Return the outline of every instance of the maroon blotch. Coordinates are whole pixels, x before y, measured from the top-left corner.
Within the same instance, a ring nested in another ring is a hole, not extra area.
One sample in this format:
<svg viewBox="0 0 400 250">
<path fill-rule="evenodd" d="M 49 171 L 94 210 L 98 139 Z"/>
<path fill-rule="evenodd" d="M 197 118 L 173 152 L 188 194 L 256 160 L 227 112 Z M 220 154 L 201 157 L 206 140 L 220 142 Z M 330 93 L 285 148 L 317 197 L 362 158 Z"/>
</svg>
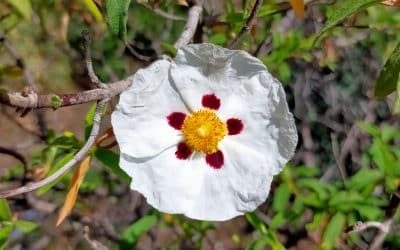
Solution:
<svg viewBox="0 0 400 250">
<path fill-rule="evenodd" d="M 214 110 L 218 110 L 220 106 L 220 99 L 214 94 L 207 94 L 202 97 L 202 103 L 203 107 L 209 108 Z"/>
<path fill-rule="evenodd" d="M 220 169 L 223 165 L 224 161 L 224 157 L 222 152 L 219 150 L 216 152 L 211 154 L 207 154 L 205 159 L 208 165 L 215 169 Z"/>
<path fill-rule="evenodd" d="M 188 158 L 192 153 L 192 152 L 189 147 L 188 147 L 186 143 L 182 142 L 177 145 L 177 149 L 175 153 L 176 157 L 181 160 L 184 160 Z"/>
<path fill-rule="evenodd" d="M 181 112 L 174 112 L 167 116 L 168 122 L 169 125 L 174 128 L 178 130 L 180 130 L 187 115 Z"/>
<path fill-rule="evenodd" d="M 227 126 L 228 130 L 228 135 L 235 135 L 240 134 L 240 133 L 243 129 L 244 126 L 242 121 L 240 119 L 235 118 L 231 118 L 226 121 Z"/>
</svg>

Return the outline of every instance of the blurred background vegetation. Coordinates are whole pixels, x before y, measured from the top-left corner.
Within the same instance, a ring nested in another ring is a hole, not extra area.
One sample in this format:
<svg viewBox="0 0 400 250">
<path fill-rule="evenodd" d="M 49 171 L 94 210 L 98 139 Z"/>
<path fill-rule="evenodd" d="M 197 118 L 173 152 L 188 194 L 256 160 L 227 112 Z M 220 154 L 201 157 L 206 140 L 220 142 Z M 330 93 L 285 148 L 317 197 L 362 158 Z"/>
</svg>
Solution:
<svg viewBox="0 0 400 250">
<path fill-rule="evenodd" d="M 377 1 L 307 1 L 303 19 L 287 1 L 270 0 L 263 3 L 255 22 L 238 47 L 260 58 L 274 76 L 281 80 L 285 87 L 290 108 L 294 113 L 299 134 L 299 143 L 295 157 L 274 180 L 269 198 L 258 210 L 226 222 L 216 223 L 196 221 L 177 215 L 162 214 L 150 207 L 141 195 L 129 189 L 129 179 L 118 167 L 118 147 L 95 147 L 91 152 L 91 167 L 80 188 L 77 203 L 69 216 L 60 226 L 54 227 L 74 172 L 67 173 L 56 181 L 31 193 L 0 201 L 0 249 L 188 249 L 368 249 L 382 237 L 384 249 L 400 249 L 400 216 L 397 212 L 400 198 L 400 130 L 398 73 L 400 69 L 400 51 L 395 55 L 400 39 L 400 9 L 394 0 L 392 6 L 384 5 Z M 0 4 L 0 88 L 18 92 L 26 85 L 21 62 L 28 68 L 40 93 L 69 93 L 92 88 L 84 63 L 81 32 L 89 29 L 92 38 L 91 47 L 95 70 L 103 82 L 123 79 L 165 54 L 174 54 L 173 44 L 182 32 L 190 1 L 132 1 L 128 7 L 126 27 L 109 25 L 113 21 L 106 9 L 106 0 L 2 0 Z M 0 105 L 0 149 L 16 151 L 20 157 L 0 154 L 0 190 L 10 189 L 52 174 L 70 159 L 84 143 L 94 110 L 90 103 L 56 110 L 33 111 L 22 117 L 11 108 Z M 247 0 L 205 1 L 203 18 L 194 38 L 194 43 L 205 42 L 226 46 L 239 32 L 250 14 L 255 1 Z M 358 222 L 377 222 L 379 225 L 355 232 L 353 226 Z M 11 55 L 4 46 L 4 40 L 12 45 L 18 56 Z M 389 58 L 394 62 L 387 76 L 383 67 Z M 393 77 L 397 83 L 388 88 L 387 77 Z M 103 127 L 104 132 L 110 127 L 109 120 Z M 105 111 L 108 118 L 112 109 Z M 338 16 L 349 11 L 342 19 Z M 325 33 L 318 33 L 328 27 Z"/>
</svg>

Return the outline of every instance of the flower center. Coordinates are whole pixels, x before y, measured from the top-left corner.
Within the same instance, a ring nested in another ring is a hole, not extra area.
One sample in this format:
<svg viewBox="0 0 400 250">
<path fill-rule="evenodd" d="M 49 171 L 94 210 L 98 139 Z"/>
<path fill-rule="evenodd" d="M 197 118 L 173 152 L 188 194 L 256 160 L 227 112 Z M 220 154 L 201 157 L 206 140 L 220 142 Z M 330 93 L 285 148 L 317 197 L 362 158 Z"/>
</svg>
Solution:
<svg viewBox="0 0 400 250">
<path fill-rule="evenodd" d="M 190 149 L 194 151 L 203 152 L 207 154 L 214 153 L 218 151 L 218 144 L 223 138 L 227 133 L 227 128 L 225 124 L 220 120 L 214 112 L 208 109 L 203 109 L 193 113 L 185 118 L 182 126 L 182 130 L 186 144 L 188 145 Z"/>
</svg>

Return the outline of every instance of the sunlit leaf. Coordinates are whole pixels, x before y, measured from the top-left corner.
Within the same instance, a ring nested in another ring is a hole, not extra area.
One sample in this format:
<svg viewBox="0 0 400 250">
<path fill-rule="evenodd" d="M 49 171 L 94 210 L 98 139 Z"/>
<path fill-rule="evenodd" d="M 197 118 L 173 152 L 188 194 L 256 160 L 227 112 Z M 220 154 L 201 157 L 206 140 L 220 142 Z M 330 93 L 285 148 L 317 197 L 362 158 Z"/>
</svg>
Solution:
<svg viewBox="0 0 400 250">
<path fill-rule="evenodd" d="M 88 139 L 93 126 L 93 120 L 97 103 L 94 103 L 89 110 L 86 115 L 85 120 L 85 140 L 87 140 Z"/>
<path fill-rule="evenodd" d="M 47 174 L 48 176 L 51 175 L 66 164 L 67 163 L 74 157 L 75 153 L 76 152 L 73 152 L 66 155 L 55 164 L 50 170 Z M 57 184 L 64 175 L 61 176 L 52 182 L 43 186 L 36 191 L 36 194 L 40 196 L 41 195 L 42 195 L 52 188 L 53 186 Z"/>
<path fill-rule="evenodd" d="M 128 18 L 128 9 L 131 1 L 129 0 L 105 0 L 107 16 L 111 33 L 118 37 L 124 41 L 126 40 L 126 30 L 127 30 L 126 26 Z"/>
<path fill-rule="evenodd" d="M 20 14 L 26 19 L 29 20 L 31 17 L 32 8 L 30 0 L 7 0 L 8 3 L 17 9 Z"/>
<path fill-rule="evenodd" d="M 0 228 L 0 250 L 2 250 L 4 249 L 6 245 L 10 234 L 12 233 L 13 227 L 10 223 L 9 225 L 4 225 L 1 227 Z"/>
<path fill-rule="evenodd" d="M 294 10 L 295 13 L 298 18 L 303 19 L 304 17 L 304 10 L 305 6 L 304 4 L 304 0 L 289 0 L 289 1 L 291 5 Z"/>
<path fill-rule="evenodd" d="M 29 233 L 36 229 L 38 226 L 35 222 L 24 220 L 16 220 L 14 224 L 16 228 L 20 231 L 24 233 Z"/>
<path fill-rule="evenodd" d="M 100 23 L 103 28 L 107 27 L 106 26 L 106 24 L 103 18 L 103 16 L 102 14 L 97 7 L 94 1 L 92 0 L 81 0 L 81 1 L 86 7 L 96 20 L 96 21 Z"/>
<path fill-rule="evenodd" d="M 399 42 L 389 58 L 386 62 L 381 71 L 377 80 L 374 91 L 374 95 L 379 98 L 383 98 L 391 93 L 396 90 L 399 78 L 400 68 L 400 42 Z"/>
<path fill-rule="evenodd" d="M 76 170 L 72 179 L 70 189 L 66 196 L 66 198 L 63 206 L 60 211 L 56 224 L 56 226 L 60 225 L 70 212 L 75 204 L 78 193 L 79 188 L 90 166 L 91 157 L 87 156 L 81 163 L 79 167 Z"/>
<path fill-rule="evenodd" d="M 123 172 L 119 166 L 119 155 L 110 150 L 107 149 L 97 148 L 95 152 L 94 153 L 94 157 L 98 160 L 112 172 L 122 180 L 128 182 L 128 184 L 131 180 L 131 179 L 124 171 Z"/>
<path fill-rule="evenodd" d="M 381 2 L 381 0 L 341 0 L 343 1 L 338 1 L 333 7 L 333 12 L 327 18 L 327 20 L 324 26 L 321 30 L 317 35 L 314 41 L 314 43 L 318 41 L 322 35 L 324 33 L 328 30 L 332 28 L 343 21 L 348 17 L 353 14 L 362 10 L 376 3 Z"/>
<path fill-rule="evenodd" d="M 3 221 L 10 221 L 12 218 L 12 214 L 6 199 L 0 199 L 0 222 Z"/>
<path fill-rule="evenodd" d="M 322 247 L 324 249 L 335 249 L 335 248 L 340 237 L 343 233 L 344 228 L 346 219 L 345 215 L 341 213 L 336 213 L 330 220 L 326 228 L 323 236 Z"/>
<path fill-rule="evenodd" d="M 135 246 L 140 236 L 147 232 L 147 231 L 151 229 L 151 227 L 157 223 L 157 216 L 155 215 L 149 215 L 143 217 L 131 225 L 123 232 L 122 239 L 120 244 L 121 248 L 119 249 L 135 249 Z"/>
</svg>

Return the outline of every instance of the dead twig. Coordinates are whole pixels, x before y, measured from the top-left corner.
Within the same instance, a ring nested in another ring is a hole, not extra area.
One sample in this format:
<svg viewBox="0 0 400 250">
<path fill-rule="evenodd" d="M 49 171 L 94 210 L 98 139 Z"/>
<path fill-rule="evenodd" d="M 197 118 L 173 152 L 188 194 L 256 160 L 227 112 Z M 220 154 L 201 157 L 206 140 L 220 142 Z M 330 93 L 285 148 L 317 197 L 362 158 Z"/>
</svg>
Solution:
<svg viewBox="0 0 400 250">
<path fill-rule="evenodd" d="M 246 21 L 244 25 L 238 35 L 228 44 L 228 48 L 231 49 L 235 48 L 239 42 L 240 42 L 243 37 L 250 29 L 253 25 L 255 20 L 256 20 L 257 14 L 263 3 L 263 1 L 261 0 L 256 0 L 256 1 L 252 9 L 249 17 Z"/>
<path fill-rule="evenodd" d="M 194 35 L 201 16 L 203 11 L 202 5 L 200 0 L 199 0 L 190 8 L 186 24 L 185 25 L 183 31 L 178 39 L 175 43 L 174 46 L 178 49 L 187 44 L 191 41 Z"/>
<path fill-rule="evenodd" d="M 106 85 L 102 82 L 100 80 L 97 76 L 94 70 L 91 56 L 90 43 L 91 39 L 90 36 L 89 31 L 85 30 L 83 30 L 81 34 L 83 39 L 83 45 L 85 56 L 85 61 L 90 79 L 92 83 L 97 84 L 95 85 L 99 88 L 106 88 Z"/>
<path fill-rule="evenodd" d="M 66 164 L 52 175 L 40 181 L 34 183 L 30 183 L 24 186 L 14 189 L 0 192 L 0 198 L 5 198 L 21 194 L 30 192 L 39 188 L 55 180 L 62 175 L 85 157 L 87 153 L 94 144 L 97 136 L 99 132 L 102 113 L 105 105 L 110 99 L 104 99 L 106 100 L 99 101 L 95 111 L 95 114 L 93 120 L 93 126 L 89 137 L 85 144 L 73 158 Z"/>
</svg>

